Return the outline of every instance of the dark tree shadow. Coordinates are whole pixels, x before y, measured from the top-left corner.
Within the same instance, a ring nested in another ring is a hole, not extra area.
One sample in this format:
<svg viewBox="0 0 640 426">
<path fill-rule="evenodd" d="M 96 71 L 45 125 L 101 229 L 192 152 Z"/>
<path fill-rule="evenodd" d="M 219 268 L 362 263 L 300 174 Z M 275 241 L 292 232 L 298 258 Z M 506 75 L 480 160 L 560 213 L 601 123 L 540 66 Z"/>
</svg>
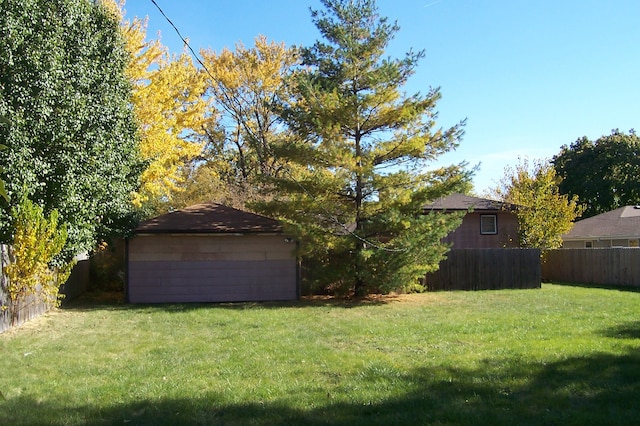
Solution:
<svg viewBox="0 0 640 426">
<path fill-rule="evenodd" d="M 356 372 L 364 381 L 401 380 L 404 394 L 380 394 L 377 401 L 334 402 L 329 392 L 309 409 L 294 408 L 284 402 L 247 401 L 243 403 L 230 403 L 226 395 L 211 393 L 153 400 L 142 400 L 131 403 L 106 402 L 100 407 L 87 406 L 69 407 L 57 400 L 35 401 L 27 395 L 0 401 L 0 424 L 27 425 L 61 424 L 202 425 L 278 425 L 282 424 L 327 425 L 452 425 L 623 425 L 636 424 L 640 418 L 640 353 L 631 351 L 623 355 L 600 354 L 571 358 L 547 364 L 525 361 L 514 366 L 498 360 L 487 360 L 476 369 L 452 369 L 422 368 L 408 372 L 400 377 L 384 370 Z M 513 383 L 507 388 L 497 383 Z"/>
<path fill-rule="evenodd" d="M 617 326 L 603 331 L 602 335 L 606 337 L 626 339 L 640 339 L 640 321 L 628 322 L 630 323 L 622 324 Z"/>
<path fill-rule="evenodd" d="M 81 296 L 62 305 L 60 309 L 76 311 L 109 310 L 142 310 L 146 311 L 153 310 L 172 312 L 185 312 L 204 309 L 220 309 L 239 310 L 262 309 L 300 308 L 309 307 L 334 307 L 348 309 L 360 306 L 381 305 L 392 303 L 398 298 L 394 296 L 380 296 L 376 295 L 360 298 L 314 297 L 303 297 L 299 300 L 285 301 L 243 302 L 182 303 L 135 304 L 127 303 L 122 293 L 86 293 Z"/>
</svg>

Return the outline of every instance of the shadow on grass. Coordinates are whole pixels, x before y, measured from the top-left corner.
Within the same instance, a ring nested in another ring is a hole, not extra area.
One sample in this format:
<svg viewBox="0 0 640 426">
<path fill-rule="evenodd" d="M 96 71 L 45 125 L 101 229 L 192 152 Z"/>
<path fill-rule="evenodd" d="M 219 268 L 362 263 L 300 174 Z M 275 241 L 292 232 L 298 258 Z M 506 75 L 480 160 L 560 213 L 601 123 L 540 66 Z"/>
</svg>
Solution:
<svg viewBox="0 0 640 426">
<path fill-rule="evenodd" d="M 106 401 L 100 406 L 66 406 L 64 401 L 49 400 L 36 401 L 25 395 L 0 401 L 0 423 L 17 425 L 62 424 L 92 424 L 172 425 L 193 424 L 220 425 L 324 424 L 339 425 L 435 424 L 476 425 L 534 425 L 635 424 L 640 417 L 640 406 L 636 403 L 640 394 L 640 354 L 630 351 L 625 355 L 598 354 L 590 356 L 571 358 L 553 363 L 539 364 L 525 361 L 515 364 L 508 360 L 489 360 L 475 369 L 455 369 L 423 368 L 399 374 L 393 369 L 369 369 L 347 378 L 351 386 L 356 379 L 362 387 L 380 385 L 373 401 L 352 401 L 346 388 L 337 383 L 335 388 L 318 389 L 316 401 L 306 396 L 305 400 L 311 407 L 307 409 L 295 408 L 296 396 L 306 390 L 289 395 L 286 400 L 271 402 L 249 401 L 242 403 L 231 403 L 232 396 L 211 392 L 179 398 L 159 399 L 120 403 Z"/>
<path fill-rule="evenodd" d="M 259 309 L 288 308 L 321 307 L 330 306 L 348 309 L 360 306 L 381 305 L 393 302 L 397 297 L 391 296 L 382 296 L 374 295 L 363 298 L 306 297 L 302 297 L 300 300 L 286 301 L 250 302 L 222 302 L 200 303 L 169 303 L 147 304 L 133 304 L 126 302 L 123 293 L 101 293 L 86 293 L 71 301 L 64 303 L 61 308 L 67 310 L 89 311 L 98 309 L 103 310 L 157 310 L 171 312 L 185 312 L 203 309 L 229 309 L 236 310 Z"/>
<path fill-rule="evenodd" d="M 601 334 L 606 337 L 628 339 L 640 339 L 640 321 L 635 321 L 624 324 L 619 325 L 615 327 L 606 330 Z"/>
</svg>

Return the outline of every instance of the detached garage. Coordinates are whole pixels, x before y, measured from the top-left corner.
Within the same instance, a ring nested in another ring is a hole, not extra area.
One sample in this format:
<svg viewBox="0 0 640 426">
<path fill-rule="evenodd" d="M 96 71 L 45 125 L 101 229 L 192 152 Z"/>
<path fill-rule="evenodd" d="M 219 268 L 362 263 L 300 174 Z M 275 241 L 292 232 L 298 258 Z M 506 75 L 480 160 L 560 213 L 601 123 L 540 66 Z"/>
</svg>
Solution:
<svg viewBox="0 0 640 426">
<path fill-rule="evenodd" d="M 136 229 L 136 236 L 127 241 L 127 296 L 130 303 L 219 302 L 296 300 L 299 296 L 298 269 L 294 243 L 283 234 L 281 223 L 273 219 L 213 203 L 195 205 L 142 222 Z"/>
</svg>

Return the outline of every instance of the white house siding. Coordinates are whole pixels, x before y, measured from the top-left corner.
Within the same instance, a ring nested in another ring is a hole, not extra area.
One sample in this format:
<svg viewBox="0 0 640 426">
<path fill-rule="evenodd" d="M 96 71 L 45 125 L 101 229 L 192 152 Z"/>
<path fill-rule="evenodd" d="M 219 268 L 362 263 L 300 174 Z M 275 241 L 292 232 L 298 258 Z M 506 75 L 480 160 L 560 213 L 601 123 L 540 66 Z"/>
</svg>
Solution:
<svg viewBox="0 0 640 426">
<path fill-rule="evenodd" d="M 298 297 L 297 266 L 293 244 L 287 241 L 283 235 L 227 235 L 223 234 L 183 235 L 154 234 L 137 236 L 129 241 L 128 252 L 128 298 L 131 303 L 198 302 L 220 302 L 293 300 Z"/>
</svg>

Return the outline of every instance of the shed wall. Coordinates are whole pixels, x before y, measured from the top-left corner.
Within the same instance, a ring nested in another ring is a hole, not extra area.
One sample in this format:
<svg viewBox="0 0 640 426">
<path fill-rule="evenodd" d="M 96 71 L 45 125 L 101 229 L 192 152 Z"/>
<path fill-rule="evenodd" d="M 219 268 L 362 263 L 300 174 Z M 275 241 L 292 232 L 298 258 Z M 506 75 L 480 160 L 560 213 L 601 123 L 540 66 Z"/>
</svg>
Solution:
<svg viewBox="0 0 640 426">
<path fill-rule="evenodd" d="M 466 214 L 461 225 L 444 239 L 445 242 L 452 243 L 452 248 L 456 249 L 481 248 L 513 248 L 518 247 L 518 223 L 516 214 L 501 211 L 497 212 L 483 212 L 478 211 Z M 481 215 L 494 214 L 497 216 L 496 222 L 497 224 L 497 234 L 481 234 L 480 229 Z"/>
<path fill-rule="evenodd" d="M 273 300 L 292 300 L 298 298 L 297 277 L 297 264 L 294 252 L 294 245 L 285 241 L 285 236 L 279 235 L 159 235 L 142 235 L 130 240 L 128 250 L 128 299 L 133 303 L 198 302 L 266 301 Z"/>
</svg>

